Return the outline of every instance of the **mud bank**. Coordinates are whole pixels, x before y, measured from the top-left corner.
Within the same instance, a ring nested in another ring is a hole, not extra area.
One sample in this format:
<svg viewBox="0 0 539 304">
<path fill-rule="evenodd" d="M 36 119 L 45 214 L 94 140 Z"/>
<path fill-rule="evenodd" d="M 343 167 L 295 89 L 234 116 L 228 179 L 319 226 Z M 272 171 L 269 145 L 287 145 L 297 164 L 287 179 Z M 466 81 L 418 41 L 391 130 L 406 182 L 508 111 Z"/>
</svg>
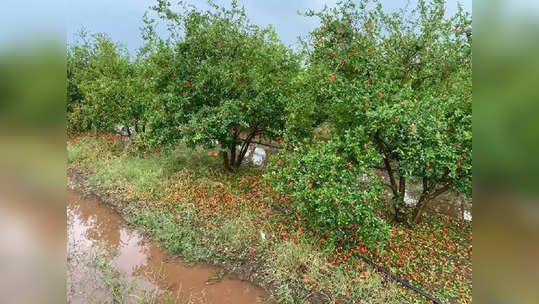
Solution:
<svg viewBox="0 0 539 304">
<path fill-rule="evenodd" d="M 109 257 L 108 264 L 140 290 L 158 295 L 166 293 L 173 296 L 173 303 L 228 303 L 233 304 L 270 303 L 267 291 L 247 281 L 255 277 L 251 269 L 254 265 L 239 267 L 231 265 L 217 267 L 211 263 L 186 263 L 177 256 L 171 254 L 156 242 L 151 240 L 136 230 L 126 226 L 121 215 L 122 206 L 129 202 L 120 202 L 110 195 L 105 194 L 87 183 L 85 175 L 73 169 L 68 169 L 67 209 L 68 221 L 68 247 L 69 257 L 76 263 L 68 263 L 69 288 L 68 295 L 71 303 L 82 303 L 95 300 L 108 303 L 115 302 L 107 292 L 105 284 L 100 281 L 96 272 L 87 267 L 97 255 Z M 134 302 L 140 297 L 129 291 L 125 301 Z"/>
</svg>

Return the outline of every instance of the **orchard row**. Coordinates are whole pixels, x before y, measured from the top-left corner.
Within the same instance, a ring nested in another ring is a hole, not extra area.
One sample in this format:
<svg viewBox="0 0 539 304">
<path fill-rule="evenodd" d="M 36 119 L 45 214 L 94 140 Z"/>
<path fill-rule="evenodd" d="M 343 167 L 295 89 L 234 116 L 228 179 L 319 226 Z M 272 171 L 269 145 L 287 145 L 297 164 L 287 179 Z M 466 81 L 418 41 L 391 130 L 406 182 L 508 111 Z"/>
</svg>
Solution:
<svg viewBox="0 0 539 304">
<path fill-rule="evenodd" d="M 302 40 L 302 50 L 295 51 L 283 44 L 273 28 L 254 25 L 235 1 L 226 9 L 213 5 L 207 12 L 185 5 L 174 11 L 168 2 L 160 0 L 143 19 L 142 35 L 145 43 L 136 54 L 130 54 L 104 34 L 81 35 L 80 42 L 70 45 L 68 55 L 68 132 L 111 131 L 121 124 L 140 150 L 173 147 L 180 143 L 218 149 L 225 170 L 234 172 L 241 164 L 254 138 L 280 139 L 286 147 L 272 159 L 264 177 L 276 190 L 294 201 L 294 209 L 313 230 L 323 235 L 330 245 L 361 241 L 369 247 L 377 247 L 387 239 L 391 228 L 380 214 L 388 210 L 382 199 L 383 184 L 372 168 L 382 166 L 392 195 L 391 212 L 398 221 L 419 222 L 428 202 L 447 191 L 471 194 L 472 182 L 472 32 L 470 15 L 461 10 L 448 18 L 442 1 L 419 1 L 415 9 L 396 14 L 386 13 L 376 1 L 344 1 L 335 7 L 305 12 L 305 18 L 317 18 L 320 25 Z M 421 182 L 423 191 L 412 213 L 403 208 L 407 185 L 411 182 Z M 169 35 L 163 39 L 155 29 L 163 25 L 169 29 Z"/>
</svg>

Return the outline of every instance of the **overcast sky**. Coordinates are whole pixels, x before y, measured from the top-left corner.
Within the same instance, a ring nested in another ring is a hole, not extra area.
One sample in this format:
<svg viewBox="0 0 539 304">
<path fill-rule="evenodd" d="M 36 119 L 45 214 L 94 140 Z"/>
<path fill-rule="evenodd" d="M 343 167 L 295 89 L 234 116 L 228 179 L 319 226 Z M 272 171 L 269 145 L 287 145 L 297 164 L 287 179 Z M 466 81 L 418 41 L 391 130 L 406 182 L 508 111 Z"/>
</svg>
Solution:
<svg viewBox="0 0 539 304">
<path fill-rule="evenodd" d="M 70 0 L 67 7 L 67 36 L 68 42 L 73 40 L 76 33 L 83 27 L 90 32 L 104 32 L 110 35 L 112 39 L 123 44 L 133 53 L 142 43 L 140 35 L 141 18 L 148 7 L 154 4 L 156 0 Z M 297 37 L 306 34 L 317 25 L 316 19 L 303 17 L 297 14 L 298 10 L 302 12 L 310 8 L 317 10 L 321 9 L 326 4 L 332 6 L 338 1 L 335 0 L 239 0 L 240 4 L 244 6 L 251 21 L 262 26 L 272 24 L 284 43 L 289 45 L 297 43 Z M 407 0 L 382 0 L 384 7 L 391 11 L 406 6 Z M 447 0 L 447 8 L 449 13 L 455 12 L 457 8 L 457 0 Z M 472 12 L 472 0 L 461 0 L 460 2 L 467 11 Z M 193 4 L 202 9 L 207 7 L 205 0 L 188 0 Z M 229 6 L 229 0 L 214 0 L 219 4 Z"/>
<path fill-rule="evenodd" d="M 108 34 L 115 40 L 123 44 L 133 53 L 142 43 L 140 35 L 141 18 L 148 7 L 154 4 L 156 0 L 117 0 L 113 1 L 107 0 L 70 0 L 67 9 L 67 36 L 68 42 L 73 40 L 76 33 L 82 28 L 92 32 L 104 32 Z M 298 10 L 302 12 L 310 8 L 317 10 L 321 9 L 326 4 L 330 6 L 335 4 L 338 0 L 266 0 L 262 1 L 246 0 L 239 0 L 240 4 L 244 6 L 251 21 L 262 26 L 273 25 L 283 42 L 289 45 L 296 44 L 298 36 L 306 34 L 317 25 L 316 19 L 303 17 L 297 14 Z M 382 0 L 384 7 L 391 11 L 406 6 L 407 0 Z M 449 13 L 455 12 L 457 7 L 457 0 L 449 0 L 446 5 Z M 202 9 L 207 7 L 205 0 L 187 0 L 191 3 Z M 462 4 L 467 11 L 472 11 L 472 0 L 461 0 Z M 229 0 L 214 0 L 219 4 L 229 6 Z"/>
<path fill-rule="evenodd" d="M 110 35 L 112 39 L 123 44 L 133 53 L 142 43 L 140 35 L 141 18 L 148 7 L 154 4 L 155 0 L 72 0 L 67 2 L 66 22 L 67 26 L 67 38 L 68 42 L 72 41 L 76 33 L 83 27 L 91 33 L 104 32 Z M 302 12 L 310 8 L 319 10 L 326 4 L 330 6 L 335 4 L 338 0 L 239 0 L 240 4 L 244 6 L 251 21 L 262 26 L 272 24 L 284 43 L 289 45 L 297 43 L 297 37 L 306 34 L 317 25 L 316 19 L 303 17 L 297 14 L 298 10 Z M 406 6 L 407 0 L 382 0 L 384 7 L 389 10 L 393 10 Z M 449 13 L 455 12 L 457 7 L 457 0 L 447 0 L 447 8 Z M 466 11 L 472 12 L 472 0 L 460 0 Z M 205 0 L 188 0 L 193 4 L 202 9 L 207 7 Z M 219 4 L 228 6 L 230 0 L 214 0 Z"/>
</svg>

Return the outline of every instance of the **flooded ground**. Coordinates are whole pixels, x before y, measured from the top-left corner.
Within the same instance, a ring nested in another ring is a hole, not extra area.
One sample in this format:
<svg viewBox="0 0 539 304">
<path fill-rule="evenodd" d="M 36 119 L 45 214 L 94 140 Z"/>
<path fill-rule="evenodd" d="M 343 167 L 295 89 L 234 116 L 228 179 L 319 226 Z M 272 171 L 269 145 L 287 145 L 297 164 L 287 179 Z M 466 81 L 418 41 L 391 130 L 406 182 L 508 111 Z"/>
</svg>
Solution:
<svg viewBox="0 0 539 304">
<path fill-rule="evenodd" d="M 170 254 L 156 243 L 147 239 L 136 231 L 125 226 L 121 217 L 108 206 L 91 197 L 85 197 L 69 189 L 67 193 L 68 251 L 68 302 L 73 303 L 116 303 L 120 297 L 122 303 L 145 303 L 151 301 L 158 303 L 204 303 L 241 304 L 264 303 L 266 296 L 263 290 L 247 282 L 224 276 L 220 270 L 206 265 L 188 265 Z"/>
</svg>

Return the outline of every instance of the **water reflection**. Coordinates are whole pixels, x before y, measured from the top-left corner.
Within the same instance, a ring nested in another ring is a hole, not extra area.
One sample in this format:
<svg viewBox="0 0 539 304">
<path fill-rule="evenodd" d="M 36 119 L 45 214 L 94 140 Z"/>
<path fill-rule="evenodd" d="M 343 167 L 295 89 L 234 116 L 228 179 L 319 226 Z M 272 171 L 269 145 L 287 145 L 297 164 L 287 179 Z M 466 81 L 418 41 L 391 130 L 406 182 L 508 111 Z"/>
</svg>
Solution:
<svg viewBox="0 0 539 304">
<path fill-rule="evenodd" d="M 203 303 L 244 304 L 257 303 L 265 294 L 261 289 L 247 282 L 231 279 L 224 280 L 213 284 L 207 284 L 216 271 L 213 267 L 202 265 L 191 267 L 186 265 L 176 257 L 171 255 L 156 243 L 146 239 L 139 233 L 124 226 L 121 217 L 109 208 L 95 199 L 82 197 L 74 191 L 68 191 L 68 250 L 75 251 L 90 251 L 101 247 L 113 256 L 111 265 L 147 290 L 159 287 L 170 291 L 174 294 L 180 294 L 179 300 L 193 296 L 199 299 Z"/>
</svg>

